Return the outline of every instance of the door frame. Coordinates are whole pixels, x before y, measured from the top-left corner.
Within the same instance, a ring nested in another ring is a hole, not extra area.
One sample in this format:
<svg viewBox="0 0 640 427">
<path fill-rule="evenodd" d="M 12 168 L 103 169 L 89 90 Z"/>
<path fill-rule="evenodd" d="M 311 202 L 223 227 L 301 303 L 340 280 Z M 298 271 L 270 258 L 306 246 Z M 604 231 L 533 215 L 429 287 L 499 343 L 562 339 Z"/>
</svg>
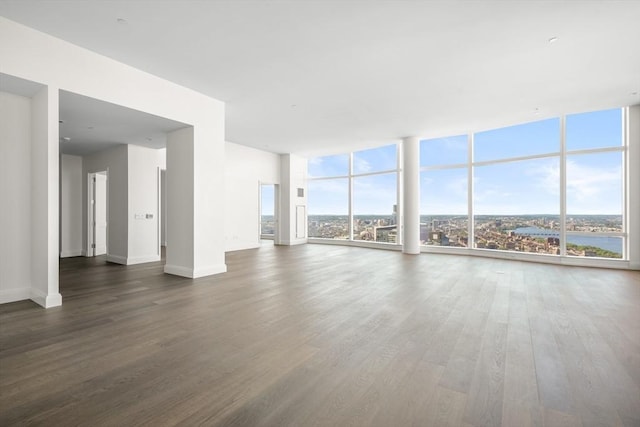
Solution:
<svg viewBox="0 0 640 427">
<path fill-rule="evenodd" d="M 274 240 L 275 243 L 277 243 L 279 234 L 279 184 L 268 182 L 263 182 L 259 181 L 258 184 L 258 241 L 263 240 Z M 262 195 L 262 186 L 273 186 L 274 194 L 274 207 L 273 205 L 274 213 L 274 231 L 273 235 L 266 235 L 262 234 L 262 208 L 263 204 Z"/>
<path fill-rule="evenodd" d="M 110 183 L 109 176 L 109 168 L 105 170 L 92 172 L 87 172 L 87 216 L 86 220 L 87 228 L 87 245 L 85 255 L 87 257 L 92 257 L 96 256 L 94 243 L 95 241 L 95 213 L 93 199 L 94 201 L 94 177 L 99 174 L 104 174 L 106 177 L 106 191 L 105 198 L 106 220 L 106 235 L 105 242 L 107 255 L 108 255 L 109 245 L 109 187 Z"/>
</svg>

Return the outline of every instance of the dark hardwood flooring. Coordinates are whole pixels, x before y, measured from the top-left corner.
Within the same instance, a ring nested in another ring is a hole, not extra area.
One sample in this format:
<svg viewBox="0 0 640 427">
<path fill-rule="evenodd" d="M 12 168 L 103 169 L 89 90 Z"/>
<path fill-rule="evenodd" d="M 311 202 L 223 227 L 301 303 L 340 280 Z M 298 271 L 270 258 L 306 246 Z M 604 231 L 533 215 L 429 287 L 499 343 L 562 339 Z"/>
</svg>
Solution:
<svg viewBox="0 0 640 427">
<path fill-rule="evenodd" d="M 73 258 L 61 260 L 62 307 L 45 310 L 28 301 L 0 305 L 0 425 L 87 426 L 163 426 L 168 425 L 259 426 L 640 426 L 640 273 L 444 255 L 407 256 L 397 252 L 325 245 L 307 245 L 294 247 L 269 247 L 227 254 L 228 274 L 193 280 L 163 274 L 161 262 L 128 267 L 107 263 L 102 259 Z"/>
</svg>

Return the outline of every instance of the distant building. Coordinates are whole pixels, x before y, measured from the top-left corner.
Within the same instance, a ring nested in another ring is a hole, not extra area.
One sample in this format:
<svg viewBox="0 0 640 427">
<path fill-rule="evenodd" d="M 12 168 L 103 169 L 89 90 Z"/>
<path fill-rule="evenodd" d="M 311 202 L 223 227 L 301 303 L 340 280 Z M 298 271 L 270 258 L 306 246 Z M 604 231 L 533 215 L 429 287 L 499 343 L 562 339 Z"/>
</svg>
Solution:
<svg viewBox="0 0 640 427">
<path fill-rule="evenodd" d="M 443 246 L 449 246 L 449 239 L 444 232 L 440 231 L 431 231 L 429 234 L 429 239 L 428 244 L 432 245 Z"/>
<path fill-rule="evenodd" d="M 397 225 L 388 225 L 384 226 L 374 227 L 375 239 L 376 242 L 395 243 L 397 242 Z"/>
</svg>

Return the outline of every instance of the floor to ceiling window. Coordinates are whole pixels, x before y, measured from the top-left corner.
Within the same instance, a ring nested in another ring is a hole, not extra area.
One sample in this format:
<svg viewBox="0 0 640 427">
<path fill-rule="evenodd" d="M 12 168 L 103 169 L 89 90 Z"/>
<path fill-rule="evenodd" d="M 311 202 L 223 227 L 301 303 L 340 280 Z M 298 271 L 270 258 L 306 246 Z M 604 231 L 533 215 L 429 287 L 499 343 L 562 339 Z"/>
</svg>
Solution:
<svg viewBox="0 0 640 427">
<path fill-rule="evenodd" d="M 340 155 L 320 157 L 309 160 L 308 165 L 309 180 L 308 185 L 308 237 L 313 238 L 338 239 L 350 239 L 349 214 L 349 183 L 350 155 Z"/>
<path fill-rule="evenodd" d="M 398 234 L 398 146 L 395 144 L 356 152 L 344 155 L 320 157 L 309 160 L 308 196 L 309 200 L 309 237 L 315 238 L 371 241 L 383 243 L 399 243 Z"/>
<path fill-rule="evenodd" d="M 422 245 L 468 247 L 468 156 L 469 150 L 467 135 L 458 136 L 420 141 L 420 240 Z"/>
<path fill-rule="evenodd" d="M 473 134 L 473 186 L 474 248 L 492 249 L 557 255 L 562 251 L 559 234 L 560 220 L 560 158 L 561 146 L 560 119 L 556 118 L 513 126 Z"/>
<path fill-rule="evenodd" d="M 626 109 L 613 109 L 564 116 L 465 135 L 421 140 L 420 145 L 420 241 L 426 247 L 444 247 L 542 254 L 550 256 L 591 257 L 626 259 L 626 162 L 627 144 L 624 135 Z M 401 243 L 398 223 L 402 217 L 398 210 L 401 181 L 399 177 L 398 145 L 381 147 L 342 155 L 316 158 L 309 161 L 309 237 Z"/>
<path fill-rule="evenodd" d="M 566 254 L 573 256 L 594 256 L 610 258 L 623 258 L 625 253 L 626 228 L 624 219 L 625 205 L 624 189 L 625 185 L 624 171 L 626 147 L 623 135 L 624 121 L 624 110 L 615 109 L 603 111 L 571 115 L 566 117 L 566 239 Z"/>
</svg>

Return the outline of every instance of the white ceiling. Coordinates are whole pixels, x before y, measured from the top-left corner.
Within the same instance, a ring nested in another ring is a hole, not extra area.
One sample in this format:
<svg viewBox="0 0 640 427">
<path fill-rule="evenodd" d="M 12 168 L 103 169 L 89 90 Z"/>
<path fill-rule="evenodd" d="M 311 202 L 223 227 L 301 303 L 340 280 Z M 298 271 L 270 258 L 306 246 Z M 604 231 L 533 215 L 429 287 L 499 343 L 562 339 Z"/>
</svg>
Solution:
<svg viewBox="0 0 640 427">
<path fill-rule="evenodd" d="M 275 152 L 292 152 L 304 155 L 326 154 L 392 142 L 404 136 L 441 136 L 529 121 L 564 113 L 640 104 L 640 1 L 349 1 L 141 1 L 62 1 L 0 0 L 0 15 L 227 102 L 226 140 Z"/>
<path fill-rule="evenodd" d="M 65 154 L 84 155 L 103 150 L 117 144 L 133 144 L 157 149 L 166 147 L 166 133 L 188 125 L 178 122 L 146 113 L 65 91 L 60 91 L 59 98 L 59 118 L 61 122 L 59 126 L 61 152 Z"/>
</svg>

